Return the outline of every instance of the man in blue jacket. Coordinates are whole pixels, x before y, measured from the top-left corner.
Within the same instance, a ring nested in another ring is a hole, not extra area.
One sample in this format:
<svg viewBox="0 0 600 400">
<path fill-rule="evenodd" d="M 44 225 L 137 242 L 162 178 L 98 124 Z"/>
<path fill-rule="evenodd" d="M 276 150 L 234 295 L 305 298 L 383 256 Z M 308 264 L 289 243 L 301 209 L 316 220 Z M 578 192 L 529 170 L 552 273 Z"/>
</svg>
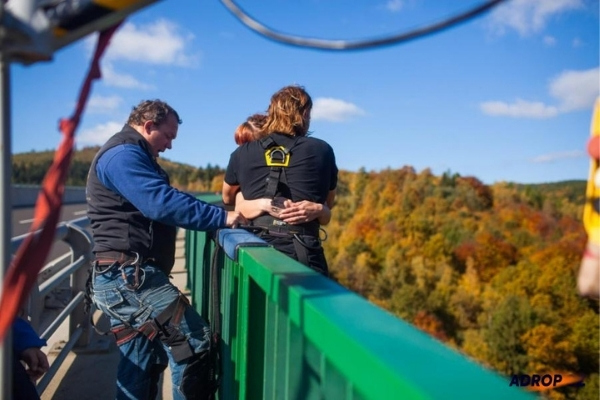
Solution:
<svg viewBox="0 0 600 400">
<path fill-rule="evenodd" d="M 170 148 L 177 135 L 180 118 L 172 107 L 160 100 L 147 100 L 134 107 L 125 126 L 100 149 L 92 163 L 88 177 L 86 194 L 93 235 L 95 260 L 92 272 L 93 301 L 110 319 L 121 355 L 117 376 L 117 399 L 152 399 L 156 397 L 161 373 L 169 365 L 172 373 L 173 399 L 204 399 L 211 395 L 208 359 L 210 344 L 210 330 L 207 324 L 169 280 L 169 275 L 174 264 L 176 227 L 202 231 L 210 231 L 247 223 L 246 219 L 239 213 L 205 203 L 172 187 L 166 173 L 156 161 L 160 153 Z"/>
<path fill-rule="evenodd" d="M 12 382 L 13 400 L 39 400 L 40 398 L 35 386 L 34 382 L 42 376 L 49 368 L 47 356 L 39 349 L 46 345 L 46 341 L 40 338 L 28 322 L 21 318 L 16 318 L 12 325 L 13 345 L 13 380 Z M 22 362 L 26 365 L 27 369 L 23 366 Z"/>
</svg>

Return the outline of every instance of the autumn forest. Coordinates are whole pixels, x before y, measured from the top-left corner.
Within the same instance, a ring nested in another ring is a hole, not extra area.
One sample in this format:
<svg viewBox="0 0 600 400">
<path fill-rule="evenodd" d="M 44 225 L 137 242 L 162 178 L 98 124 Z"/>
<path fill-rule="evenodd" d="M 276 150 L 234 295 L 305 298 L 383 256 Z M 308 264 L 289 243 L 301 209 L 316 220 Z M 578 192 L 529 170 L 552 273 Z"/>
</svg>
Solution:
<svg viewBox="0 0 600 400">
<path fill-rule="evenodd" d="M 341 173 L 338 198 L 325 245 L 333 275 L 340 283 L 485 365 L 503 374 L 577 373 L 586 375 L 584 389 L 566 388 L 544 392 L 545 397 L 555 399 L 598 399 L 599 318 L 598 302 L 580 298 L 576 292 L 576 274 L 587 238 L 581 220 L 586 183 L 581 181 L 539 185 L 520 185 L 512 183 L 499 183 L 487 186 L 474 177 L 463 177 L 451 173 L 435 176 L 428 169 L 417 173 L 411 166 L 400 169 L 374 172 Z"/>
</svg>

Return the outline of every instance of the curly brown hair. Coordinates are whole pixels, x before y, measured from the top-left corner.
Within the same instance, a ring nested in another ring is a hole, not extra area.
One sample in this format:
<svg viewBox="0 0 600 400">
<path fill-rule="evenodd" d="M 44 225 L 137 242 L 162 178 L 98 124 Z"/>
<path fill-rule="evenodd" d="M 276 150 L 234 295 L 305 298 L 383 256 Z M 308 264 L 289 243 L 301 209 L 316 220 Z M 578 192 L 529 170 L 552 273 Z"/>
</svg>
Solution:
<svg viewBox="0 0 600 400">
<path fill-rule="evenodd" d="M 178 123 L 181 124 L 182 122 L 177 112 L 169 105 L 165 102 L 157 99 L 153 100 L 145 100 L 140 102 L 137 106 L 133 107 L 128 119 L 127 124 L 134 126 L 142 125 L 147 121 L 151 121 L 156 125 L 160 125 L 165 122 L 169 115 L 174 115 Z"/>
<path fill-rule="evenodd" d="M 276 92 L 271 98 L 266 121 L 263 128 L 264 132 L 269 133 L 278 132 L 294 136 L 306 136 L 310 123 L 310 114 L 312 107 L 312 100 L 310 96 L 302 86 L 292 85 L 283 88 Z"/>
</svg>

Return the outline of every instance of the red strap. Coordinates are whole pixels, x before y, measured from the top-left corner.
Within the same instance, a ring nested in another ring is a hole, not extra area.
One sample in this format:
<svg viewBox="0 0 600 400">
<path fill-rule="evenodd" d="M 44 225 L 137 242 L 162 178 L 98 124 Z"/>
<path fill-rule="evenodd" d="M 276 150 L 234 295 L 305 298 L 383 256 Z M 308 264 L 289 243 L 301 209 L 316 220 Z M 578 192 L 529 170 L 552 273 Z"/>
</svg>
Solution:
<svg viewBox="0 0 600 400">
<path fill-rule="evenodd" d="M 110 329 L 115 337 L 116 343 L 119 346 L 130 341 L 138 335 L 139 331 L 131 327 L 119 326 L 120 327 Z"/>
<path fill-rule="evenodd" d="M 28 235 L 19 248 L 5 275 L 0 303 L 0 342 L 4 339 L 6 333 L 33 286 L 37 281 L 38 274 L 42 267 L 52 245 L 56 228 L 60 214 L 65 183 L 73 151 L 75 133 L 90 93 L 92 81 L 101 78 L 99 63 L 101 57 L 107 47 L 112 36 L 121 23 L 119 23 L 100 33 L 94 55 L 86 78 L 81 88 L 76 109 L 72 118 L 60 120 L 60 128 L 63 138 L 55 154 L 53 162 L 45 176 L 40 193 L 37 198 L 33 222 Z M 41 234 L 36 238 L 33 233 L 41 228 Z"/>
</svg>

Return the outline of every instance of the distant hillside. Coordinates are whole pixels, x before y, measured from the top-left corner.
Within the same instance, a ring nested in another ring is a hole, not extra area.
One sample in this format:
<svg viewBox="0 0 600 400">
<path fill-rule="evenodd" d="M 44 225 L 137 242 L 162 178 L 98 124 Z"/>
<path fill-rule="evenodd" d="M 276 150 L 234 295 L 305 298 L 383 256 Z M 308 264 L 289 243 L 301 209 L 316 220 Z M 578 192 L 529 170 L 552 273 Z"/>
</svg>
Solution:
<svg viewBox="0 0 600 400">
<path fill-rule="evenodd" d="M 193 192 L 210 191 L 220 191 L 224 173 L 222 168 L 209 164 L 205 167 L 195 167 L 188 164 L 178 163 L 159 157 L 159 163 L 168 173 L 174 186 L 180 189 Z M 40 152 L 30 152 L 14 154 L 12 161 L 12 183 L 21 184 L 41 184 L 46 172 L 51 164 L 54 156 L 54 151 L 42 151 Z M 87 147 L 75 151 L 71 164 L 66 184 L 72 186 L 85 186 L 88 171 L 94 157 L 100 147 Z"/>
<path fill-rule="evenodd" d="M 598 374 L 599 330 L 598 304 L 579 297 L 576 290 L 576 275 L 586 243 L 586 236 L 582 221 L 585 181 L 570 181 L 530 185 L 502 182 L 486 185 L 474 177 L 446 173 L 437 177 L 428 169 L 418 172 L 408 166 L 400 169 L 371 172 L 340 173 L 336 201 L 330 224 L 324 227 L 328 238 L 323 243 L 331 277 L 344 286 L 501 374 L 538 374 L 542 371 L 562 371 L 586 376 L 585 389 L 562 388 L 551 390 L 551 400 L 598 399 L 599 378 Z"/>
<path fill-rule="evenodd" d="M 585 197 L 587 181 L 583 180 L 570 180 L 564 181 L 536 184 L 513 184 L 515 189 L 527 199 L 528 204 L 539 210 L 544 208 L 545 203 L 547 208 L 552 203 L 554 208 L 563 208 L 563 206 L 568 208 L 568 204 L 580 206 L 582 207 L 585 201 Z"/>
</svg>

